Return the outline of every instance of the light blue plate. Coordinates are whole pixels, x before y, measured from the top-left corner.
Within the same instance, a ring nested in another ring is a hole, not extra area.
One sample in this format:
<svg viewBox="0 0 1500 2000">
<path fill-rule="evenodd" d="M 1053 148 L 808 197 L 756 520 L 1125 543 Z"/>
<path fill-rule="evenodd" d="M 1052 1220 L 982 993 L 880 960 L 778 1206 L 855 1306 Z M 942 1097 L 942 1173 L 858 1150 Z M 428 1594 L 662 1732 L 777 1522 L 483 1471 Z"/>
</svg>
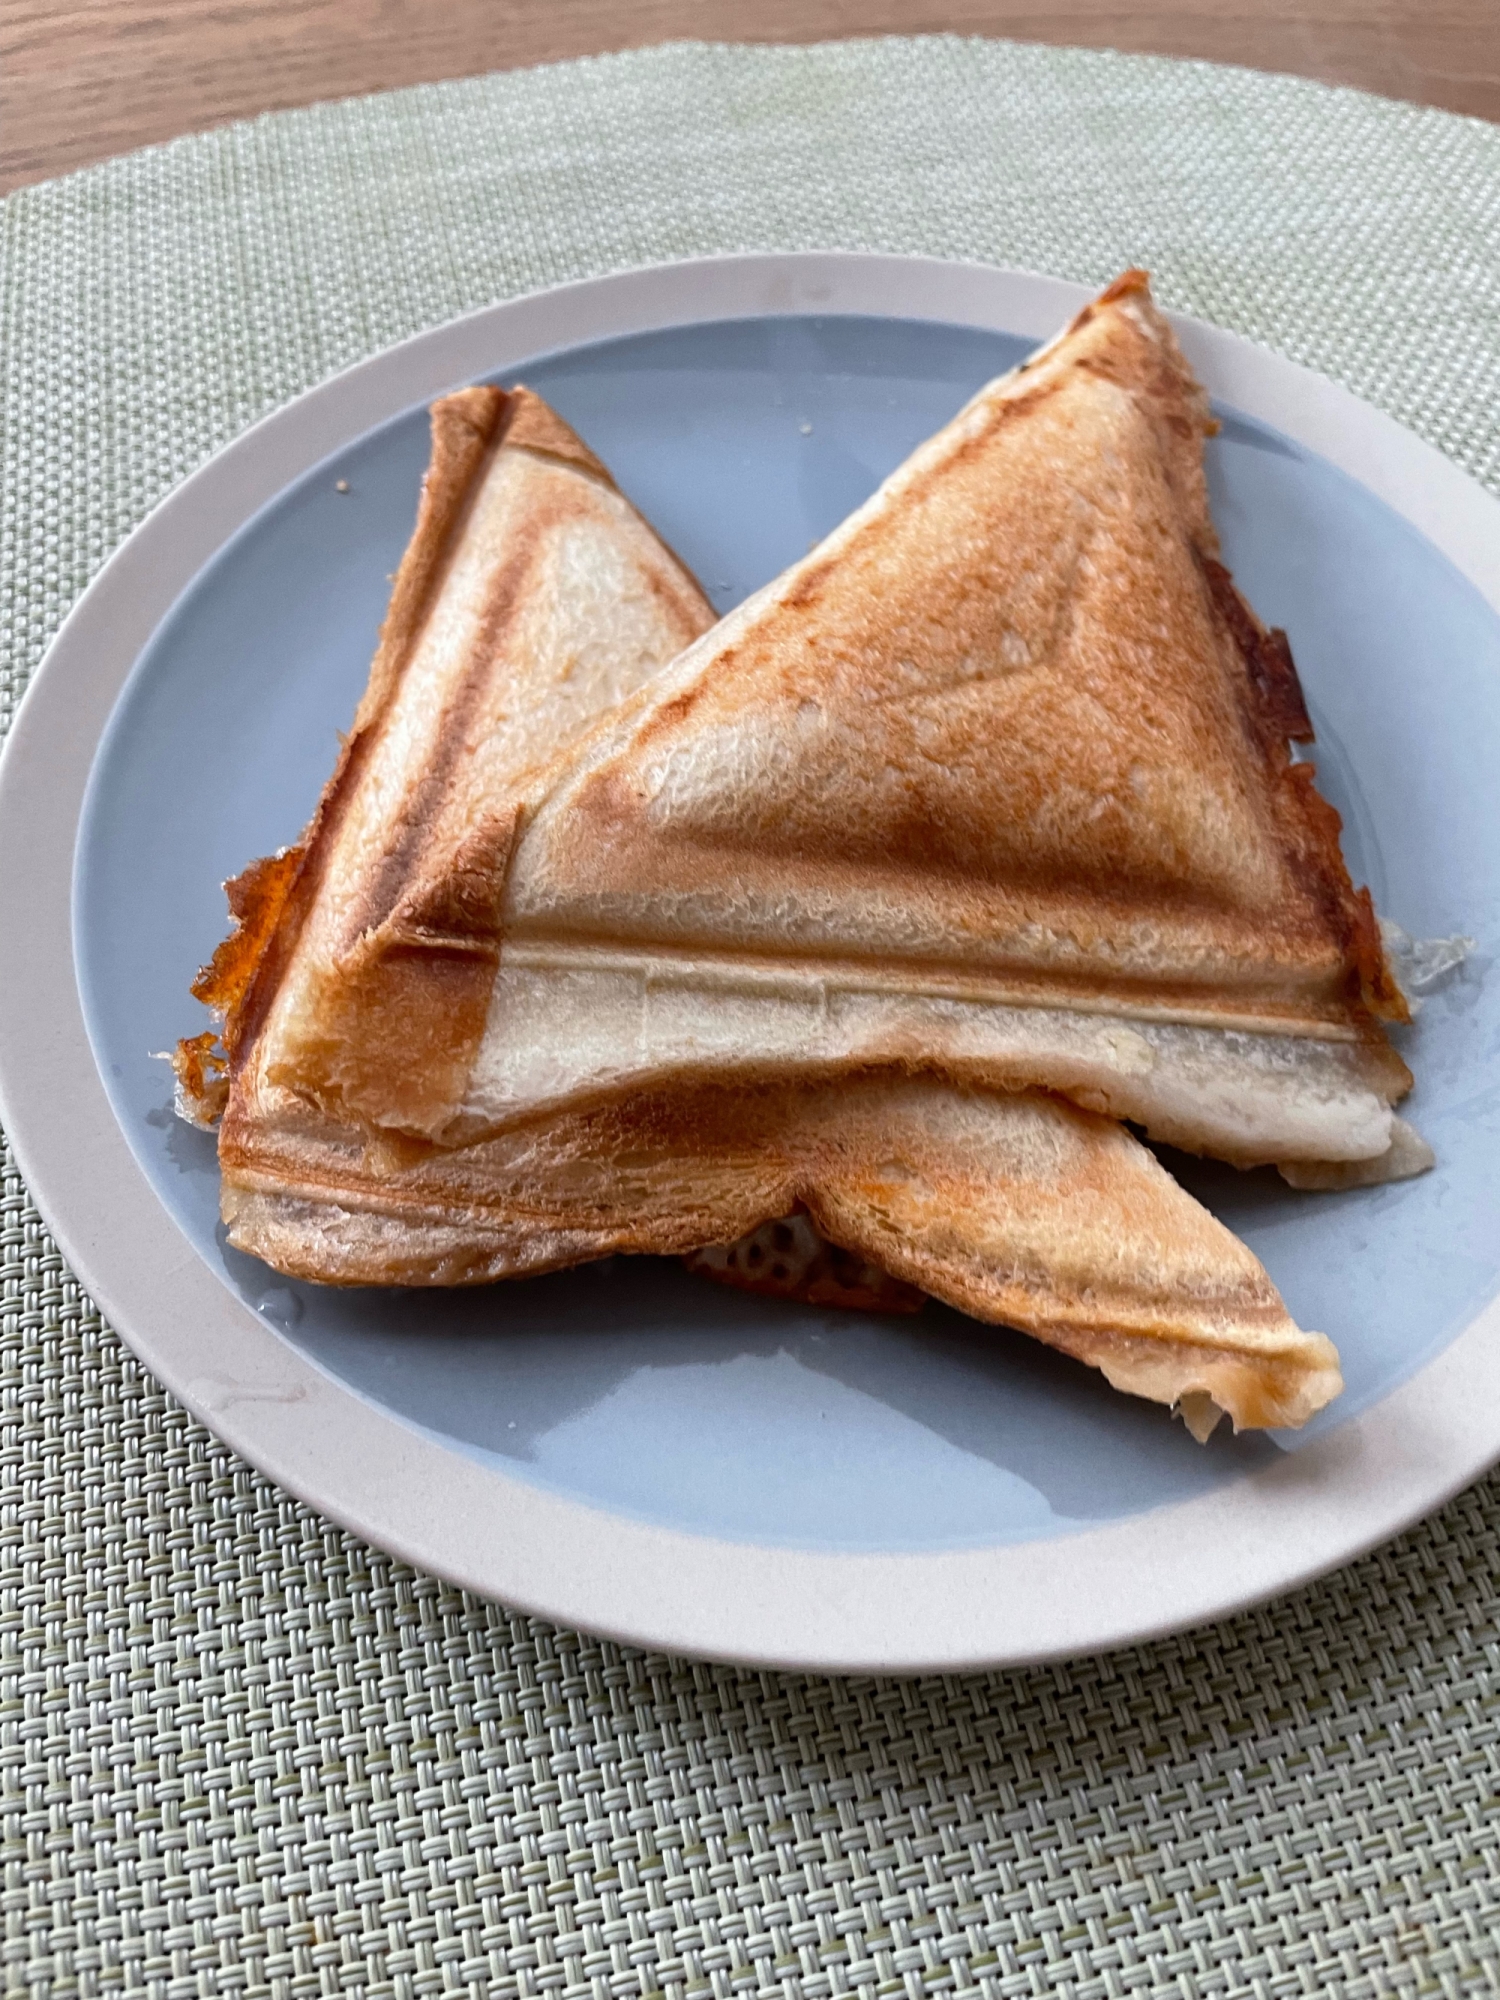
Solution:
<svg viewBox="0 0 1500 2000">
<path fill-rule="evenodd" d="M 1204 1450 L 1160 1409 L 1113 1394 L 1097 1376 L 1018 1337 L 932 1305 L 914 1322 L 803 1311 L 723 1293 L 666 1262 L 628 1260 L 466 1294 L 339 1293 L 292 1283 L 222 1245 L 213 1142 L 171 1117 L 169 1070 L 150 1056 L 206 1023 L 187 986 L 226 928 L 221 880 L 300 834 L 362 690 L 389 583 L 410 530 L 428 439 L 424 412 L 384 424 L 293 485 L 237 534 L 183 595 L 141 656 L 100 745 L 78 838 L 74 947 L 88 1031 L 117 1116 L 152 1185 L 204 1260 L 308 1357 L 358 1394 L 452 1449 L 609 1512 L 734 1540 L 836 1550 L 933 1550 L 1029 1540 L 1131 1515 L 1240 1479 L 1301 1440 L 1218 1437 Z M 1500 935 L 1500 620 L 1417 530 L 1342 473 L 1266 426 L 1225 412 L 1209 471 L 1228 562 L 1261 616 L 1288 629 L 1317 728 L 1321 787 L 1345 815 L 1347 859 L 1383 911 L 1417 934 L 1473 933 L 1479 952 L 1402 1041 L 1419 1083 L 1409 1110 L 1438 1151 L 1439 1170 L 1416 1183 L 1339 1195 L 1293 1194 L 1270 1172 L 1245 1175 L 1172 1157 L 1169 1164 L 1262 1257 L 1300 1323 L 1329 1332 L 1344 1357 L 1347 1393 L 1305 1438 L 1373 1403 L 1443 1347 L 1500 1288 L 1500 983 L 1486 976 Z M 985 380 L 1017 361 L 1028 341 L 913 320 L 797 316 L 681 327 L 554 353 L 516 371 L 572 422 L 726 610 L 828 531 Z"/>
</svg>

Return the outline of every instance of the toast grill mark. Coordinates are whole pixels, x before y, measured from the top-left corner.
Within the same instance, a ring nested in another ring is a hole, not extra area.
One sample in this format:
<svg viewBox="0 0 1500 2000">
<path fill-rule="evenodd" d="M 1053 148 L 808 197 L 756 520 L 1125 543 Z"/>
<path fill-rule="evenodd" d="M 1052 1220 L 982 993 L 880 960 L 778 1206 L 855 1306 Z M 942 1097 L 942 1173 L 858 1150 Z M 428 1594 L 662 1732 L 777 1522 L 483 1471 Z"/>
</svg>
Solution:
<svg viewBox="0 0 1500 2000">
<path fill-rule="evenodd" d="M 563 512 L 554 505 L 545 516 L 524 522 L 488 593 L 469 664 L 445 697 L 444 725 L 430 755 L 412 781 L 400 815 L 359 899 L 350 906 L 343 950 L 381 929 L 413 887 L 431 879 L 433 862 L 442 860 L 443 810 L 461 766 L 472 757 L 475 727 L 492 687 L 495 661 L 503 658 L 548 535 Z M 481 907 L 471 885 L 447 899 L 466 942 L 484 939 L 494 946 L 495 916 L 493 893 Z"/>
<path fill-rule="evenodd" d="M 600 464 L 535 397 L 468 391 L 435 407 L 433 468 L 355 729 L 307 837 L 308 859 L 260 958 L 257 984 L 265 1003 L 245 1010 L 256 1036 L 273 1018 L 278 1025 L 265 1057 L 269 1072 L 294 1089 L 383 1122 L 377 1100 L 388 1086 L 399 1100 L 397 1123 L 438 1124 L 459 1094 L 483 1030 L 498 948 L 498 898 L 515 819 L 505 788 L 534 755 L 525 719 L 535 701 L 567 729 L 570 628 L 551 566 L 582 565 L 585 587 L 617 586 L 631 599 L 621 604 L 621 653 L 613 669 L 627 687 L 713 623 L 713 612 L 698 587 L 622 498 Z"/>
</svg>

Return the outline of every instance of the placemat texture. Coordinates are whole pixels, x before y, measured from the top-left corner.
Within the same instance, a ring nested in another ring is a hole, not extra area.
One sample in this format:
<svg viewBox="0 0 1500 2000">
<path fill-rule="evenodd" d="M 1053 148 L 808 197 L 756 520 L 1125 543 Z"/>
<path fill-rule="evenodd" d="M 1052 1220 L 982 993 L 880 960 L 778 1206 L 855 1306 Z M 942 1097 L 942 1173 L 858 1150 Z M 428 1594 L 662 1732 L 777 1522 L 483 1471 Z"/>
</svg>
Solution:
<svg viewBox="0 0 1500 2000">
<path fill-rule="evenodd" d="M 1208 1632 L 1065 1668 L 909 1682 L 781 1677 L 674 1662 L 549 1629 L 414 1574 L 316 1518 L 233 1458 L 149 1381 L 77 1288 L 11 1171 L 4 1183 L 0 1794 L 6 1994 L 723 1996 L 752 1995 L 1355 1996 L 1500 1993 L 1499 1482 L 1486 1481 L 1422 1529 L 1322 1586 Z M 496 297 L 636 263 L 723 249 L 844 246 L 995 260 L 1099 282 L 1134 260 L 1153 268 L 1163 297 L 1323 369 L 1406 421 L 1500 492 L 1500 130 L 1312 85 L 1191 64 L 930 38 L 796 49 L 681 46 L 285 114 L 121 159 L 3 204 L 0 642 L 7 709 L 87 576 L 160 494 L 250 420 L 357 356 Z"/>
</svg>

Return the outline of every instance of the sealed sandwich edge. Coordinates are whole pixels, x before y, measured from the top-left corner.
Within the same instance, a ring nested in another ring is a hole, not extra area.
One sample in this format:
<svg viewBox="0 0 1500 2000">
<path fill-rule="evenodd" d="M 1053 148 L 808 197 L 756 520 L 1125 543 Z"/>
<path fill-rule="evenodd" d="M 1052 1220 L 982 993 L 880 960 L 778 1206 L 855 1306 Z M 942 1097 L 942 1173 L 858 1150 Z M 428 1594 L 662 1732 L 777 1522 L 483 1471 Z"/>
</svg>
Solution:
<svg viewBox="0 0 1500 2000">
<path fill-rule="evenodd" d="M 445 558 L 465 503 L 501 428 L 512 398 L 495 386 L 477 386 L 454 393 L 431 406 L 431 454 L 420 492 L 415 528 L 399 565 L 368 678 L 352 726 L 301 842 L 254 862 L 226 885 L 232 929 L 193 984 L 194 995 L 215 1011 L 223 1047 L 232 1067 L 265 1015 L 317 882 L 319 852 L 336 827 L 341 803 L 357 780 L 364 747 L 395 693 L 403 665 L 440 584 Z"/>
</svg>

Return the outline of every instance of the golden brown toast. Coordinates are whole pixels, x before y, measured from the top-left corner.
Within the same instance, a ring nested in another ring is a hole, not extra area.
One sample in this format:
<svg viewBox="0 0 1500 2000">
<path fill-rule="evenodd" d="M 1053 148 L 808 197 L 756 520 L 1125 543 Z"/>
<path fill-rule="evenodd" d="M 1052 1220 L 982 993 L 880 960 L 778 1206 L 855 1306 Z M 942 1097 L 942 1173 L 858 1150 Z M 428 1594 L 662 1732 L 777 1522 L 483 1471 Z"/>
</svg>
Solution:
<svg viewBox="0 0 1500 2000">
<path fill-rule="evenodd" d="M 803 1207 L 820 1237 L 895 1278 L 981 1319 L 1015 1326 L 1098 1368 L 1119 1388 L 1182 1408 L 1198 1430 L 1224 1410 L 1238 1426 L 1298 1425 L 1339 1391 L 1338 1356 L 1328 1339 L 1297 1329 L 1261 1264 L 1120 1125 L 1040 1093 L 966 1092 L 937 1078 L 877 1073 L 810 1087 L 702 1087 L 674 1095 L 624 1097 L 508 1130 L 462 1148 L 372 1140 L 356 1127 L 341 1131 L 287 1093 L 233 1097 L 220 1134 L 225 1214 L 231 1242 L 294 1276 L 345 1284 L 455 1285 L 533 1274 L 621 1251 L 678 1254 L 740 1238 Z"/>
<path fill-rule="evenodd" d="M 615 486 L 605 468 L 547 404 L 526 390 L 475 387 L 444 398 L 432 408 L 432 451 L 413 536 L 401 563 L 366 693 L 312 823 L 298 846 L 252 866 L 228 889 L 237 926 L 193 990 L 217 1012 L 231 1064 L 248 1045 L 300 1047 L 338 1098 L 345 1074 L 378 1074 L 397 1121 L 421 1125 L 463 1088 L 486 1014 L 498 956 L 498 890 L 511 833 L 506 804 L 522 771 L 546 760 L 711 626 L 715 616 L 699 585 Z"/>
<path fill-rule="evenodd" d="M 578 738 L 631 674 L 642 682 L 676 650 L 680 628 L 712 616 L 695 587 L 544 405 L 473 391 L 434 410 L 434 465 L 360 717 L 305 842 L 231 885 L 239 926 L 198 989 L 225 1012 L 230 1077 L 215 1086 L 198 1045 L 186 1045 L 178 1070 L 191 1104 L 212 1115 L 228 1097 L 219 1142 L 229 1239 L 291 1274 L 330 1283 L 455 1284 L 543 1270 L 614 1251 L 694 1252 L 719 1274 L 813 1300 L 911 1309 L 925 1289 L 985 1318 L 1011 1321 L 1103 1368 L 1121 1386 L 1183 1406 L 1198 1429 L 1221 1407 L 1239 1423 L 1298 1422 L 1338 1389 L 1330 1344 L 1295 1328 L 1261 1267 L 1122 1128 L 1037 1092 L 975 1091 L 896 1071 L 803 1086 L 640 1092 L 444 1146 L 330 1111 L 318 1095 L 279 1074 L 282 1020 L 318 1007 L 335 1062 L 365 1058 L 346 1039 L 370 1024 L 402 1105 L 417 1105 L 452 1054 L 444 1026 L 465 1023 L 486 941 L 463 930 L 486 906 L 453 860 L 475 857 L 474 820 L 514 795 L 543 746 Z M 796 1267 L 757 1273 L 754 1231 L 790 1227 L 800 1249 Z M 410 885 L 427 868 L 447 868 L 442 927 Z M 569 611 L 519 598 L 577 589 L 581 540 L 591 585 Z M 612 591 L 625 599 L 621 659 L 614 656 Z M 565 570 L 548 538 L 572 538 L 575 563 Z"/>
<path fill-rule="evenodd" d="M 471 831 L 457 873 L 424 850 L 402 859 L 390 916 L 330 941 L 347 955 L 334 992 L 303 983 L 277 1002 L 269 1073 L 342 1115 L 415 1136 L 465 1139 L 618 1090 L 723 1077 L 823 1076 L 870 1063 L 934 1066 L 958 1081 L 1053 1088 L 1181 1146 L 1238 1162 L 1378 1160 L 1392 1145 L 1392 1105 L 1411 1083 L 1381 1024 L 1406 1015 L 1365 894 L 1348 881 L 1334 814 L 1289 746 L 1311 735 L 1285 638 L 1260 626 L 1221 566 L 1202 475 L 1208 407 L 1140 273 L 1127 274 L 1034 360 L 982 392 L 819 548 L 727 618 Z M 416 1095 L 388 1063 L 376 1011 L 354 1036 L 347 1001 L 373 967 L 415 1009 L 426 990 L 445 996 L 462 960 L 465 1004 L 437 1005 L 451 1033 Z"/>
</svg>

